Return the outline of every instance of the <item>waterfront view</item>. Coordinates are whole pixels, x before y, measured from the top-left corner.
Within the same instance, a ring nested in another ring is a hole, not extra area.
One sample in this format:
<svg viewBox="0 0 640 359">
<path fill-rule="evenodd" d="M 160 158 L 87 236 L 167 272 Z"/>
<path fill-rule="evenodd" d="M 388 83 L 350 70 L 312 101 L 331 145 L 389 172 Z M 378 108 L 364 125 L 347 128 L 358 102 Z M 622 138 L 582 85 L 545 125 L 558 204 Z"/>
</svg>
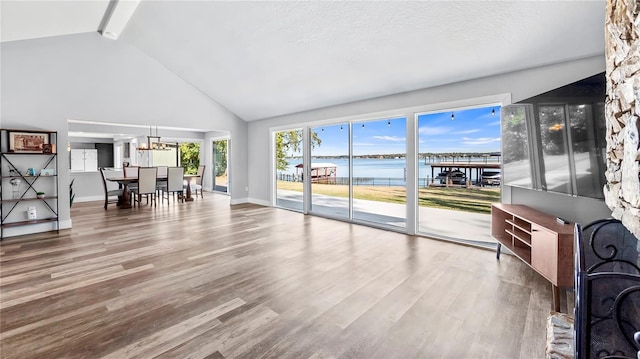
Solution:
<svg viewBox="0 0 640 359">
<path fill-rule="evenodd" d="M 412 224 L 407 223 L 407 193 L 416 194 L 418 232 L 442 237 L 487 243 L 491 242 L 489 231 L 491 204 L 500 201 L 501 171 L 499 106 L 447 112 L 417 115 L 417 138 L 416 189 L 407 189 L 407 166 L 414 166 L 407 162 L 407 120 L 403 117 L 335 124 L 308 128 L 310 144 L 303 144 L 303 129 L 276 132 L 276 202 L 278 206 L 302 211 L 304 206 L 304 173 L 310 176 L 310 202 L 307 207 L 310 212 L 348 220 L 363 221 L 389 226 L 405 228 Z M 305 148 L 310 148 L 310 169 L 306 172 L 302 154 Z M 461 219 L 466 225 L 459 226 Z"/>
<path fill-rule="evenodd" d="M 354 185 L 373 185 L 406 186 L 406 162 L 404 158 L 353 158 L 353 171 Z M 442 172 L 442 168 L 436 167 L 442 163 L 455 163 L 462 164 L 479 163 L 477 164 L 488 163 L 500 164 L 500 157 L 493 153 L 478 157 L 464 155 L 436 154 L 421 156 L 418 165 L 418 183 L 419 187 L 425 187 Z M 335 178 L 348 179 L 349 167 L 349 158 L 339 158 L 313 157 L 312 166 L 316 164 L 331 164 L 336 166 Z M 286 158 L 287 166 L 285 170 L 278 172 L 278 179 L 288 181 L 301 181 L 302 167 L 295 168 L 302 164 L 302 158 Z M 472 170 L 469 180 L 474 184 L 480 184 L 480 176 Z M 432 172 L 432 164 L 434 167 Z"/>
</svg>

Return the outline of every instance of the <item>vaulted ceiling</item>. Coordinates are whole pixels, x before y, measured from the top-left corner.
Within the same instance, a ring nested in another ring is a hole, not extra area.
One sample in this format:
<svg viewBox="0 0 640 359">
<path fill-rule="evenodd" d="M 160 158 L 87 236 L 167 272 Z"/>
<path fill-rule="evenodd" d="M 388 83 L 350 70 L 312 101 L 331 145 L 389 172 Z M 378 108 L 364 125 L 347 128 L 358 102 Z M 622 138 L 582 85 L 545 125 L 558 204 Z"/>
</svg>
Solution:
<svg viewBox="0 0 640 359">
<path fill-rule="evenodd" d="M 117 39 L 138 48 L 186 81 L 245 120 L 250 121 L 503 73 L 597 55 L 604 53 L 605 1 L 411 1 L 344 2 L 340 1 L 268 2 L 220 1 L 143 1 L 138 2 L 119 1 L 115 7 L 129 3 L 130 13 L 118 18 L 123 28 Z M 0 6 L 2 21 L 2 42 L 99 30 L 110 1 L 53 1 L 31 2 L 3 0 Z"/>
</svg>

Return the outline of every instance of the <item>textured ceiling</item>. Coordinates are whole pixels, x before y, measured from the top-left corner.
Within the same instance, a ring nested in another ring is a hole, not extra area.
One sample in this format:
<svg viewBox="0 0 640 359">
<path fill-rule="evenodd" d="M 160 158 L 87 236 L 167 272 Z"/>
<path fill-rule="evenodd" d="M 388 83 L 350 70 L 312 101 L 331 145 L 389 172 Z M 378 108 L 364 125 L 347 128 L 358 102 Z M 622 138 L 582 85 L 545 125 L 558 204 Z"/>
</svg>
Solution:
<svg viewBox="0 0 640 359">
<path fill-rule="evenodd" d="M 314 1 L 302 2 L 158 2 L 142 1 L 121 37 L 159 61 L 165 66 L 244 119 L 248 121 L 465 80 L 595 55 L 603 54 L 605 1 L 465 2 L 339 2 Z"/>
<path fill-rule="evenodd" d="M 288 1 L 266 2 L 224 1 L 159 1 L 143 0 L 139 5 L 117 41 L 124 41 L 140 49 L 204 93 L 244 119 L 249 121 L 408 91 L 601 54 L 604 48 L 605 1 L 353 1 Z M 107 6 L 107 1 L 2 1 L 2 41 L 7 41 L 90 31 L 96 31 Z"/>
</svg>

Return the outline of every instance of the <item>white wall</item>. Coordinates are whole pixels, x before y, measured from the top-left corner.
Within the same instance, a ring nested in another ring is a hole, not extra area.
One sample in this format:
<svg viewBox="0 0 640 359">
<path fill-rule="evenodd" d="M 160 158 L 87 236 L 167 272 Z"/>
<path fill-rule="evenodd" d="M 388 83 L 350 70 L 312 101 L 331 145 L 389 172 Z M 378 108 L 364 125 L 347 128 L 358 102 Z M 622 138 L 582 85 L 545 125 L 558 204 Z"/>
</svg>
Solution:
<svg viewBox="0 0 640 359">
<path fill-rule="evenodd" d="M 67 147 L 67 119 L 147 125 L 174 126 L 229 131 L 233 137 L 234 166 L 233 187 L 244 189 L 247 184 L 247 124 L 242 120 L 140 51 L 123 42 L 107 39 L 96 33 L 81 34 L 2 43 L 0 56 L 1 70 L 1 92 L 0 125 L 4 128 L 42 129 L 58 131 L 59 150 Z M 68 202 L 69 165 L 67 156 L 59 156 L 60 217 L 68 225 L 70 217 Z M 232 198 L 247 198 L 244 192 L 231 194 Z"/>
<path fill-rule="evenodd" d="M 574 197 L 569 195 L 515 187 L 505 186 L 503 192 L 507 192 L 510 199 L 507 203 L 524 204 L 546 213 L 550 213 L 568 220 L 585 225 L 599 219 L 611 217 L 611 211 L 602 200 L 584 197 Z"/>
<path fill-rule="evenodd" d="M 336 106 L 258 121 L 249 123 L 249 195 L 250 201 L 263 204 L 271 202 L 271 151 L 266 150 L 271 147 L 271 129 L 281 127 L 298 125 L 356 116 L 367 118 L 367 114 L 372 114 L 427 105 L 431 110 L 448 109 L 464 104 L 464 100 L 481 98 L 494 99 L 497 94 L 511 94 L 511 101 L 516 102 L 604 71 L 605 67 L 604 55 L 552 65 L 437 87 Z M 535 201 L 535 195 L 527 196 L 518 190 L 518 195 L 513 198 L 514 203 L 526 203 L 524 201 Z M 567 205 L 566 197 L 548 196 L 553 201 L 564 201 Z M 602 201 L 595 201 L 597 207 Z"/>
<path fill-rule="evenodd" d="M 73 188 L 75 196 L 74 203 L 90 201 L 104 201 L 104 191 L 100 172 L 74 172 L 70 174 L 70 178 L 74 180 Z M 123 171 L 119 170 L 117 171 L 106 171 L 105 174 L 108 178 L 113 177 L 123 176 Z M 119 188 L 119 183 L 107 181 L 107 188 L 110 190 L 114 190 Z"/>
</svg>

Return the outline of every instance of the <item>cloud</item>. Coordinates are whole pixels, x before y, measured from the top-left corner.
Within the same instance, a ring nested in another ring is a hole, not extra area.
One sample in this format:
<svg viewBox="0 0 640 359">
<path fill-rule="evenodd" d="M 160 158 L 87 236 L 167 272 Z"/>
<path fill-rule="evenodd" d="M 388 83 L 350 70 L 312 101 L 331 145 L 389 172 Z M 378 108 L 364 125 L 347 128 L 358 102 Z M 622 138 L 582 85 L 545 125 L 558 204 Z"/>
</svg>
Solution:
<svg viewBox="0 0 640 359">
<path fill-rule="evenodd" d="M 450 132 L 452 128 L 443 126 L 438 127 L 434 127 L 424 126 L 425 127 L 420 127 L 418 132 L 422 135 L 438 135 Z"/>
<path fill-rule="evenodd" d="M 386 141 L 397 142 L 403 142 L 407 140 L 403 137 L 393 136 L 373 136 L 374 140 L 375 139 Z"/>
<path fill-rule="evenodd" d="M 464 137 L 462 143 L 466 145 L 480 145 L 489 144 L 491 143 L 500 142 L 500 137 L 495 137 L 475 138 L 470 138 Z"/>
<path fill-rule="evenodd" d="M 500 120 L 496 121 L 495 121 L 488 124 L 488 126 L 498 126 L 502 123 L 501 122 Z"/>
<path fill-rule="evenodd" d="M 465 130 L 453 132 L 453 134 L 469 134 L 473 133 L 480 132 L 480 129 L 472 129 L 468 130 Z"/>
<path fill-rule="evenodd" d="M 371 143 L 367 143 L 361 142 L 355 143 L 354 141 L 353 146 L 376 146 L 380 144 Z"/>
</svg>

